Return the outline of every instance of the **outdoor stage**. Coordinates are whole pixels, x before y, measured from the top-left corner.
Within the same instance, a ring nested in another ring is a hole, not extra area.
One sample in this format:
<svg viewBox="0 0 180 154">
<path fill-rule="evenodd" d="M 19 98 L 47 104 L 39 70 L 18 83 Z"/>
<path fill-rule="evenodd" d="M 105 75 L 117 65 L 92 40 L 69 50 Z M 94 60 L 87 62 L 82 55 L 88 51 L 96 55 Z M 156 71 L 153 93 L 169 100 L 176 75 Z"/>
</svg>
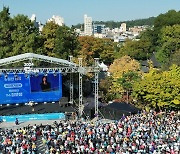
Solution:
<svg viewBox="0 0 180 154">
<path fill-rule="evenodd" d="M 80 97 L 78 99 L 78 104 L 76 104 L 78 115 L 80 118 L 83 114 L 84 103 L 83 96 L 83 76 L 90 72 L 94 74 L 94 101 L 95 113 L 98 114 L 98 74 L 100 70 L 99 65 L 98 58 L 94 58 L 94 62 L 93 66 L 84 67 L 82 64 L 82 58 L 78 58 L 79 64 L 74 63 L 71 54 L 69 57 L 69 61 L 67 60 L 37 54 L 31 53 L 26 53 L 24 54 L 18 55 L 11 57 L 0 59 L 0 88 L 1 93 L 0 102 L 0 116 L 7 115 L 31 114 L 58 113 L 65 112 L 71 112 L 73 108 L 71 108 L 64 110 L 61 105 L 61 103 L 50 104 L 40 104 L 46 102 L 58 102 L 62 98 L 63 94 L 63 86 L 62 76 L 66 76 L 67 81 L 69 98 L 68 103 L 73 104 L 74 102 L 75 94 Z M 77 73 L 79 77 L 78 86 L 74 84 L 74 79 L 73 74 Z M 21 105 L 22 104 L 34 102 L 38 103 L 33 110 L 31 106 Z M 77 88 L 79 95 L 76 94 Z M 75 88 L 76 92 L 73 92 Z"/>
<path fill-rule="evenodd" d="M 69 118 L 67 116 L 73 112 L 76 112 L 75 107 L 68 103 L 68 98 L 64 97 L 66 98 L 62 98 L 63 102 L 45 103 L 40 103 L 36 104 L 32 107 L 33 106 L 23 104 L 15 105 L 16 104 L 8 106 L 6 105 L 0 106 L 0 120 L 10 122 L 15 121 L 16 117 L 17 118 L 21 121 L 26 121 L 31 120 L 29 121 L 36 120 L 49 120 L 53 119 L 54 120 L 61 119 L 61 120 Z"/>
</svg>

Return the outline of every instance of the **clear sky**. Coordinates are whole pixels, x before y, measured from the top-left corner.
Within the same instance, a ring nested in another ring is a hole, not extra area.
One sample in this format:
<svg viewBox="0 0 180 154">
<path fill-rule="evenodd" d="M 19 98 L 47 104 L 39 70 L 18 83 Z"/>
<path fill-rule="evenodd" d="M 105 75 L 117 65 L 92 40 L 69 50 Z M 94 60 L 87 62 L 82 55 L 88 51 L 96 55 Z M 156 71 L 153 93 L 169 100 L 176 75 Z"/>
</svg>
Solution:
<svg viewBox="0 0 180 154">
<path fill-rule="evenodd" d="M 83 23 L 83 15 L 86 14 L 92 17 L 94 21 L 109 21 L 107 20 L 121 21 L 139 19 L 146 18 L 154 16 L 158 16 L 159 14 L 167 12 L 168 10 L 175 9 L 176 11 L 180 11 L 180 0 L 0 0 L 0 12 L 4 6 L 9 6 L 11 15 L 14 16 L 18 14 L 23 14 L 31 17 L 32 14 L 36 14 L 37 21 L 41 21 L 43 24 L 48 19 L 52 17 L 52 15 L 58 15 L 63 17 L 66 25 L 71 26 L 69 25 L 74 25 L 79 23 Z"/>
</svg>

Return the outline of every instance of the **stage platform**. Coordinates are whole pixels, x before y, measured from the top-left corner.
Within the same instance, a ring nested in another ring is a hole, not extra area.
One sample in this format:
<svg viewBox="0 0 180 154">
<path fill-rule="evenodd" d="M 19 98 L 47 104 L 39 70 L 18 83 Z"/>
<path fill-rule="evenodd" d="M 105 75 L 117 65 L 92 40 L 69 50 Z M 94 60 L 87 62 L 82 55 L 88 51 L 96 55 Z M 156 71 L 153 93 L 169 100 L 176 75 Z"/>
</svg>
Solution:
<svg viewBox="0 0 180 154">
<path fill-rule="evenodd" d="M 0 116 L 4 116 L 17 115 L 34 114 L 38 114 L 53 113 L 61 113 L 70 112 L 74 112 L 76 111 L 74 106 L 71 104 L 70 104 L 63 102 L 56 102 L 54 103 L 51 102 L 47 103 L 39 103 L 34 105 L 34 111 L 33 108 L 31 106 L 23 104 L 16 105 L 12 105 L 8 106 L 6 105 L 0 106 Z"/>
</svg>

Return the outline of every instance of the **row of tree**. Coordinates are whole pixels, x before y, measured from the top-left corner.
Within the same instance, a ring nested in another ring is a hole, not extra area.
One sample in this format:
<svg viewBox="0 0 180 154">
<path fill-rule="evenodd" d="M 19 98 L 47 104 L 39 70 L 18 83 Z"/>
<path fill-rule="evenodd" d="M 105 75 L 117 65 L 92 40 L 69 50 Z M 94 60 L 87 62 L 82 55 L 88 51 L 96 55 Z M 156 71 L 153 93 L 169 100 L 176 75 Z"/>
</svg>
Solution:
<svg viewBox="0 0 180 154">
<path fill-rule="evenodd" d="M 126 40 L 126 42 L 120 45 L 118 52 L 115 52 L 115 58 L 114 62 L 110 66 L 109 71 L 111 72 L 111 76 L 101 81 L 100 88 L 103 92 L 103 96 L 105 100 L 110 100 L 120 98 L 122 98 L 118 101 L 124 101 L 129 102 L 134 100 L 135 104 L 142 107 L 154 107 L 167 108 L 171 107 L 176 108 L 180 108 L 180 99 L 179 95 L 180 89 L 179 81 L 180 71 L 179 73 L 180 65 L 180 12 L 172 10 L 164 14 L 159 15 L 154 22 L 154 27 L 145 31 L 140 35 L 138 40 Z M 161 68 L 155 69 L 149 60 L 149 68 L 150 68 L 148 73 L 143 73 L 140 68 L 141 68 L 141 61 L 150 59 L 150 58 L 154 52 L 157 59 L 161 64 Z"/>
<path fill-rule="evenodd" d="M 75 33 L 74 29 L 66 26 L 59 26 L 53 22 L 49 22 L 45 24 L 41 32 L 35 27 L 33 21 L 32 23 L 27 16 L 23 15 L 18 15 L 12 18 L 11 17 L 9 12 L 9 8 L 4 7 L 0 14 L 0 58 L 3 58 L 16 55 L 23 53 L 30 52 L 56 57 L 64 59 L 68 59 L 68 55 L 72 55 L 76 58 L 81 57 L 85 59 L 84 64 L 89 65 L 93 63 L 93 58 L 100 57 L 106 63 L 111 64 L 114 59 L 114 52 L 116 45 L 112 40 L 108 39 L 100 39 L 92 37 L 80 37 Z"/>
</svg>

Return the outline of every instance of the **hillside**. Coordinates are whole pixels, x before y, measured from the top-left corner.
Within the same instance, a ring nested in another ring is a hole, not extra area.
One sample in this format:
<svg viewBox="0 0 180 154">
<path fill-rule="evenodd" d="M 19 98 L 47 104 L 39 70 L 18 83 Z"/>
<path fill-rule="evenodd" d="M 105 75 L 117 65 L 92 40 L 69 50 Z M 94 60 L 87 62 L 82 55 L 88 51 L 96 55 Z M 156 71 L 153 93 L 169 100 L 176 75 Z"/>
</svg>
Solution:
<svg viewBox="0 0 180 154">
<path fill-rule="evenodd" d="M 114 21 L 93 21 L 93 23 L 100 24 L 105 24 L 107 28 L 108 27 L 112 29 L 113 28 L 115 28 L 120 27 L 121 23 L 125 23 L 127 24 L 127 28 L 137 26 L 147 25 L 152 26 L 154 25 L 154 21 L 156 17 L 149 17 L 151 18 L 143 19 L 132 20 L 126 21 L 122 21 L 118 22 Z M 78 24 L 73 26 L 76 28 L 83 28 L 83 24 Z"/>
</svg>

